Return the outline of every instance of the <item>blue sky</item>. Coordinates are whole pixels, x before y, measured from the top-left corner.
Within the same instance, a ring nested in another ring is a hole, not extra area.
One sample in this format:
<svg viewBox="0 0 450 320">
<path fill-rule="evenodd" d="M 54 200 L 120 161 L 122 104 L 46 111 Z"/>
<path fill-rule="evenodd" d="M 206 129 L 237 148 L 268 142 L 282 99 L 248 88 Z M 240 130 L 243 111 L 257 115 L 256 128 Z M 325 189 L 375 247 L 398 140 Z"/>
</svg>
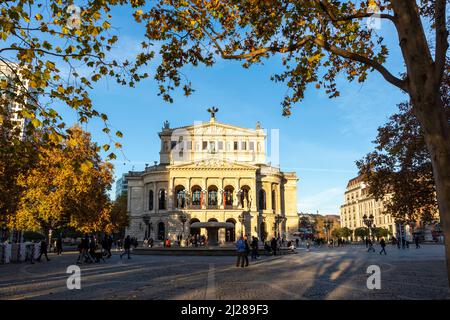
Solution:
<svg viewBox="0 0 450 320">
<path fill-rule="evenodd" d="M 132 169 L 139 170 L 159 159 L 159 142 L 157 134 L 165 120 L 169 120 L 172 128 L 210 119 L 206 109 L 211 106 L 217 106 L 220 110 L 217 115 L 217 121 L 245 127 L 254 128 L 258 120 L 265 129 L 280 129 L 280 163 L 283 170 L 296 172 L 298 176 L 298 210 L 305 212 L 319 212 L 323 214 L 338 214 L 348 180 L 357 175 L 356 161 L 374 148 L 371 142 L 375 137 L 377 127 L 383 124 L 396 109 L 396 105 L 406 97 L 396 88 L 388 84 L 378 73 L 372 73 L 364 84 L 349 83 L 343 78 L 337 82 L 342 96 L 330 100 L 322 91 L 311 86 L 306 93 L 306 98 L 294 108 L 292 116 L 288 118 L 282 116 L 280 104 L 286 91 L 286 86 L 269 81 L 271 75 L 282 70 L 279 56 L 249 69 L 243 69 L 239 63 L 219 60 L 212 68 L 187 68 L 185 72 L 191 80 L 196 91 L 191 97 L 185 98 L 180 91 L 174 95 L 174 104 L 165 103 L 157 94 L 157 83 L 151 79 L 141 82 L 134 89 L 118 86 L 113 79 L 105 79 L 99 82 L 91 93 L 96 109 L 107 114 L 113 127 L 123 132 L 123 152 L 114 163 L 116 177 Z M 123 18 L 123 12 L 114 20 L 113 27 L 117 27 L 117 33 L 121 39 L 113 54 L 120 58 L 133 56 L 141 40 L 139 36 L 142 30 L 134 24 L 128 24 L 129 18 Z M 391 53 L 387 65 L 395 75 L 402 71 L 403 64 L 394 32 L 387 22 L 383 22 L 380 32 L 385 38 Z M 103 143 L 107 141 L 98 121 L 93 121 L 86 126 L 96 141 Z M 150 75 L 154 66 L 149 66 Z"/>
</svg>

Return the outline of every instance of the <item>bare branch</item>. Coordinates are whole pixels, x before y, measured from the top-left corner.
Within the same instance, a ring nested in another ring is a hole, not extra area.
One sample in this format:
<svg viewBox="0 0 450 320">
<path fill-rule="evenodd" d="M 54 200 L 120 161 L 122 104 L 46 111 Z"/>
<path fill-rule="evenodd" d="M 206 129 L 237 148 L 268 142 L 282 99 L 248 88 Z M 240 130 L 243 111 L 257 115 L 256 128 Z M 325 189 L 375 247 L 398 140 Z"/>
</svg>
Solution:
<svg viewBox="0 0 450 320">
<path fill-rule="evenodd" d="M 389 72 L 384 66 L 377 62 L 371 59 L 366 57 L 329 44 L 324 41 L 320 39 L 314 38 L 314 43 L 319 46 L 332 53 L 348 59 L 362 63 L 367 65 L 378 71 L 388 82 L 405 91 L 407 91 L 407 82 L 396 77 Z"/>
</svg>

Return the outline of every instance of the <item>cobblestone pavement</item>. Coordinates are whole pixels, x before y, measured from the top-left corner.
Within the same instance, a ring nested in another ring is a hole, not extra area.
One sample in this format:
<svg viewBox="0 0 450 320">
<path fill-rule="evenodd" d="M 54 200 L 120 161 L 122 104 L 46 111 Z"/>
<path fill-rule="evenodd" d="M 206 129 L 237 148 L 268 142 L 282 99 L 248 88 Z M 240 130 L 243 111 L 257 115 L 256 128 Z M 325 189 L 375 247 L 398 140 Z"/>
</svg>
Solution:
<svg viewBox="0 0 450 320">
<path fill-rule="evenodd" d="M 67 277 L 66 268 L 75 262 L 77 255 L 69 253 L 58 256 L 50 255 L 51 261 L 33 264 L 18 264 L 0 265 L 0 299 L 181 299 L 439 299 L 450 299 L 450 292 L 447 285 L 443 245 L 425 245 L 419 249 L 399 250 L 395 247 L 387 246 L 388 256 L 367 252 L 364 246 L 354 246 L 343 248 L 314 248 L 310 253 L 300 248 L 297 254 L 273 257 L 264 257 L 247 268 L 235 268 L 235 257 L 133 256 L 131 260 L 125 259 L 121 260 L 117 254 L 105 262 L 81 265 L 81 290 L 68 290 L 66 286 Z M 381 270 L 381 290 L 367 290 L 366 282 L 369 275 L 366 271 L 369 265 L 378 265 Z"/>
</svg>

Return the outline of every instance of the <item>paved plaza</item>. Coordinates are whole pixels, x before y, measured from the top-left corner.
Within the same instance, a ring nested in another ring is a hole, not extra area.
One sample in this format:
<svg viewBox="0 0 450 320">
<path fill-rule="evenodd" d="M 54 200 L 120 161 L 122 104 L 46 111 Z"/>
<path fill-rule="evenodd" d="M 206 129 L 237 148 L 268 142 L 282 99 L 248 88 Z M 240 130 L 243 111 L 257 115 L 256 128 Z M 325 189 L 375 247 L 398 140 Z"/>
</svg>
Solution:
<svg viewBox="0 0 450 320">
<path fill-rule="evenodd" d="M 315 248 L 310 252 L 300 248 L 296 254 L 273 257 L 263 257 L 248 268 L 235 268 L 235 257 L 144 256 L 132 256 L 131 260 L 125 259 L 121 260 L 116 252 L 112 258 L 100 263 L 86 264 L 81 266 L 81 290 L 68 290 L 66 286 L 67 277 L 66 268 L 76 262 L 77 254 L 67 252 L 61 256 L 50 255 L 51 261 L 32 264 L 18 264 L 0 265 L 0 299 L 193 299 L 385 299 L 449 299 L 450 295 L 448 290 L 444 256 L 444 247 L 439 245 L 424 245 L 419 249 L 400 250 L 391 246 L 387 246 L 388 256 L 381 256 L 377 253 L 367 253 L 364 246 L 351 246 L 343 248 Z M 366 272 L 368 265 L 378 265 L 381 270 L 381 290 L 368 290 L 366 284 L 368 276 Z"/>
</svg>

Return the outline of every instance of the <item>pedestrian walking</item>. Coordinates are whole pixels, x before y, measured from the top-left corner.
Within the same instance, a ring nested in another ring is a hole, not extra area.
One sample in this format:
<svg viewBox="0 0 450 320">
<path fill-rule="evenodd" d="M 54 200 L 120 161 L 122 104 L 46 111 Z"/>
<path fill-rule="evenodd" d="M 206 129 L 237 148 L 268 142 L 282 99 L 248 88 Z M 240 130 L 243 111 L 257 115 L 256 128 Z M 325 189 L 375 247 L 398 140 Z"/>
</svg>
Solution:
<svg viewBox="0 0 450 320">
<path fill-rule="evenodd" d="M 375 252 L 375 250 L 373 246 L 373 243 L 371 239 L 368 239 L 368 248 L 367 252 L 371 252 L 369 251 Z"/>
<path fill-rule="evenodd" d="M 61 236 L 59 236 L 56 241 L 56 253 L 57 255 L 61 255 L 63 250 L 62 247 L 62 240 Z"/>
<path fill-rule="evenodd" d="M 298 249 L 299 245 L 299 238 L 296 238 L 295 243 L 296 241 L 296 246 Z"/>
<path fill-rule="evenodd" d="M 239 266 L 243 268 L 244 266 L 244 259 L 246 248 L 242 235 L 236 243 L 237 258 L 236 267 L 240 267 Z"/>
<path fill-rule="evenodd" d="M 130 251 L 132 243 L 132 241 L 129 235 L 127 235 L 126 239 L 125 237 L 123 248 L 124 246 L 124 251 L 121 255 L 120 253 L 120 257 L 122 260 L 122 256 L 126 254 L 128 255 L 128 259 L 131 259 L 130 255 Z"/>
<path fill-rule="evenodd" d="M 386 255 L 387 255 L 387 253 L 385 249 L 386 245 L 386 243 L 383 237 L 380 242 L 380 245 L 382 249 L 381 248 L 380 255 L 383 253 Z"/>
<path fill-rule="evenodd" d="M 42 240 L 41 243 L 40 249 L 40 253 L 37 259 L 36 259 L 39 263 L 41 260 L 42 255 L 44 255 L 47 261 L 50 261 L 47 254 L 48 246 L 47 242 L 44 240 Z"/>
<path fill-rule="evenodd" d="M 419 239 L 418 235 L 417 237 L 416 235 L 414 241 L 415 241 L 416 249 L 420 248 Z"/>
</svg>

